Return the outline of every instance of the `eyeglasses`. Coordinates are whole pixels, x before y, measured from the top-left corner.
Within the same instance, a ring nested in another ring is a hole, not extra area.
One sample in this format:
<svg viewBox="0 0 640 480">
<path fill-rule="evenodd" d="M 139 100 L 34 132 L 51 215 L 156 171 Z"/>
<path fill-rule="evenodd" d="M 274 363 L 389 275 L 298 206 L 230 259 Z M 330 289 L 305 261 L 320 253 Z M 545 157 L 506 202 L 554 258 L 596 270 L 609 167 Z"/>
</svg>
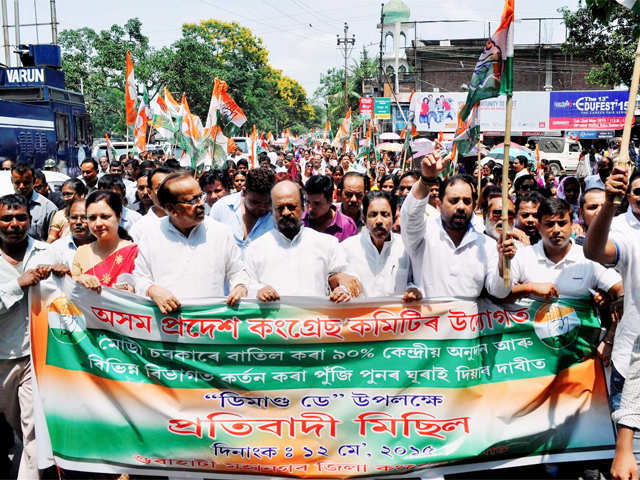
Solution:
<svg viewBox="0 0 640 480">
<path fill-rule="evenodd" d="M 640 196 L 640 188 L 636 188 L 631 191 L 631 193 L 635 196 Z"/>
<path fill-rule="evenodd" d="M 200 203 L 205 201 L 207 194 L 203 192 L 199 195 L 189 200 L 176 200 L 175 203 L 180 203 L 190 205 L 196 205 Z"/>
</svg>

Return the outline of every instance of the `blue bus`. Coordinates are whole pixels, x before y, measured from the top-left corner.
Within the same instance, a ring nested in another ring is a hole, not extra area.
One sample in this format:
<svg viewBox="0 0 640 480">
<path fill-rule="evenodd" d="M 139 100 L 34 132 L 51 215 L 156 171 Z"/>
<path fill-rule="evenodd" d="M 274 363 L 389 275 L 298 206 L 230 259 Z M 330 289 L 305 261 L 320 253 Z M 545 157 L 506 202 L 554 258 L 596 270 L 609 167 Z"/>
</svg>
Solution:
<svg viewBox="0 0 640 480">
<path fill-rule="evenodd" d="M 55 159 L 59 171 L 74 177 L 79 174 L 79 162 L 90 155 L 90 149 L 93 139 L 92 125 L 85 106 L 83 95 L 66 89 L 64 75 L 61 68 L 61 53 L 59 45 L 20 45 L 21 67 L 9 68 L 0 66 L 0 156 L 22 162 L 26 162 L 37 168 L 42 168 L 46 159 Z"/>
</svg>

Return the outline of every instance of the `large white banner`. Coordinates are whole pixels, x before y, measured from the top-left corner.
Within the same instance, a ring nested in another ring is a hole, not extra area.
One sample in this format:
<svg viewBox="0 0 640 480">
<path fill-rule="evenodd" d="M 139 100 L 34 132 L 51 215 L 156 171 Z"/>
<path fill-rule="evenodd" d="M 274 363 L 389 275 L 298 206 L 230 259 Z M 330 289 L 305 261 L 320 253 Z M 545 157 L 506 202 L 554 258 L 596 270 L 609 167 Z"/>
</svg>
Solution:
<svg viewBox="0 0 640 480">
<path fill-rule="evenodd" d="M 467 92 L 415 92 L 412 102 L 411 109 L 417 130 L 421 132 L 455 132 L 457 125 L 457 113 L 466 100 Z M 514 92 L 512 119 L 512 132 L 543 132 L 549 130 L 549 107 L 550 97 L 549 92 Z M 479 116 L 481 132 L 504 132 L 505 122 L 506 96 L 483 100 L 480 105 Z"/>
<path fill-rule="evenodd" d="M 525 132 L 534 132 L 547 131 L 549 128 L 549 92 L 514 92 L 513 99 L 512 122 L 512 131 Z M 501 97 L 483 100 L 480 105 L 479 117 L 481 131 L 493 131 L 504 132 L 506 112 L 506 96 L 499 96 Z"/>
</svg>

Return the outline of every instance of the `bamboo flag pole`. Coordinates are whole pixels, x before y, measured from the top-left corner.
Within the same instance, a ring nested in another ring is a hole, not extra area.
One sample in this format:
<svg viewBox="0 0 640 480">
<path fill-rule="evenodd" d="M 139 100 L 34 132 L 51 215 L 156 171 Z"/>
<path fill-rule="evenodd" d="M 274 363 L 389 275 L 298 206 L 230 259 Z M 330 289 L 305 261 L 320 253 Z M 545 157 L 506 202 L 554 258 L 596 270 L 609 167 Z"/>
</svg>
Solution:
<svg viewBox="0 0 640 480">
<path fill-rule="evenodd" d="M 502 188 L 502 239 L 504 243 L 507 239 L 507 234 L 509 233 L 508 210 L 508 188 L 508 176 L 510 160 L 509 159 L 511 136 L 512 108 L 513 102 L 512 95 L 507 95 L 505 128 L 504 151 L 501 188 Z M 503 277 L 505 286 L 510 285 L 510 261 L 505 257 L 503 257 Z"/>
<path fill-rule="evenodd" d="M 629 93 L 629 98 L 623 133 L 622 137 L 622 141 L 618 157 L 615 161 L 615 166 L 622 167 L 627 167 L 629 163 L 629 146 L 631 134 L 631 130 L 634 118 L 636 100 L 639 88 L 640 74 L 640 39 L 636 51 L 633 73 Z M 614 199 L 614 205 L 620 205 L 623 197 L 617 196 Z"/>
<path fill-rule="evenodd" d="M 477 193 L 478 197 L 479 197 L 481 189 L 482 171 L 481 158 L 481 154 L 480 149 L 481 141 L 479 140 L 477 144 L 477 166 L 478 170 L 477 179 Z"/>
</svg>

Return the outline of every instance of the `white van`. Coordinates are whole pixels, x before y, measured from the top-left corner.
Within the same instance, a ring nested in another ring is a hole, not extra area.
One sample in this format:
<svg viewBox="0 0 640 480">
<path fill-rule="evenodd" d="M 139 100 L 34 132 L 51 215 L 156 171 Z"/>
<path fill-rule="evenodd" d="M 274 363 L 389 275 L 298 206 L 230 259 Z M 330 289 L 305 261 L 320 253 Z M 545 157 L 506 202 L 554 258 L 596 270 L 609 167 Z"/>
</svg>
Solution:
<svg viewBox="0 0 640 480">
<path fill-rule="evenodd" d="M 538 145 L 540 154 L 540 159 L 548 161 L 551 171 L 557 176 L 564 172 L 575 172 L 578 166 L 578 162 L 582 152 L 581 144 L 576 140 L 565 137 L 531 137 L 528 141 L 533 141 Z"/>
</svg>

